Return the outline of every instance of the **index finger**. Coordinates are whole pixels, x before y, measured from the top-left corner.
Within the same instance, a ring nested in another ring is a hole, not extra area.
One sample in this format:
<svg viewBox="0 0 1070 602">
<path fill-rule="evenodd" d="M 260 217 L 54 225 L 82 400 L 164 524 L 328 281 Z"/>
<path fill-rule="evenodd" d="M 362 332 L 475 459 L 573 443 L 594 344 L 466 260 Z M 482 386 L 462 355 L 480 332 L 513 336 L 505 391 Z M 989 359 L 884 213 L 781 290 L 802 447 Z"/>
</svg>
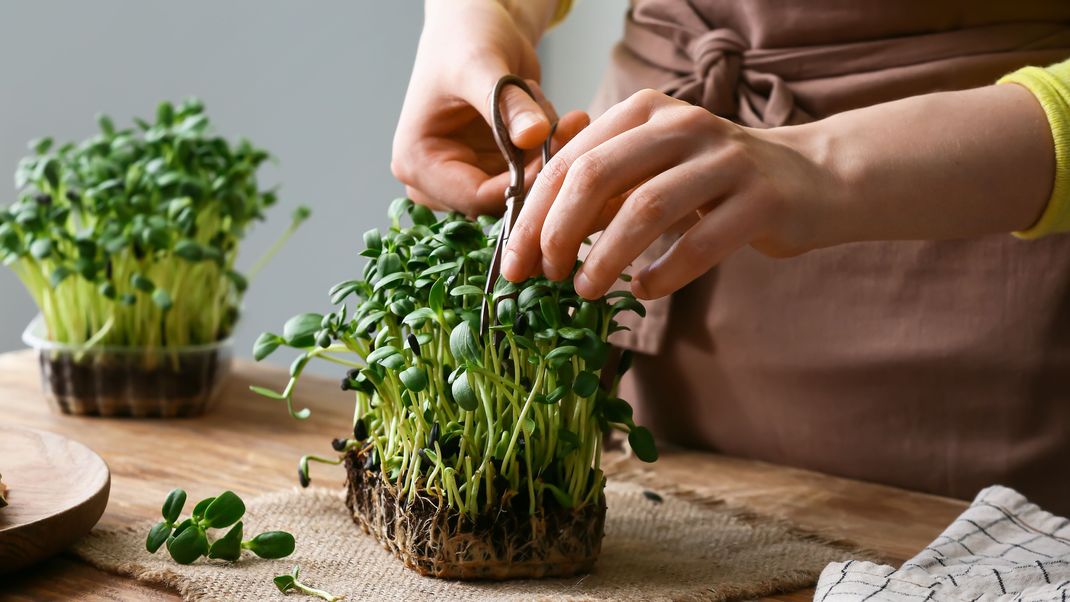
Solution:
<svg viewBox="0 0 1070 602">
<path fill-rule="evenodd" d="M 510 281 L 519 282 L 531 276 L 541 255 L 540 242 L 542 230 L 551 207 L 562 187 L 569 171 L 579 158 L 602 143 L 622 132 L 631 129 L 645 121 L 643 116 L 633 111 L 619 109 L 619 104 L 590 125 L 564 146 L 544 167 L 535 180 L 511 233 L 502 261 L 502 274 Z"/>
</svg>

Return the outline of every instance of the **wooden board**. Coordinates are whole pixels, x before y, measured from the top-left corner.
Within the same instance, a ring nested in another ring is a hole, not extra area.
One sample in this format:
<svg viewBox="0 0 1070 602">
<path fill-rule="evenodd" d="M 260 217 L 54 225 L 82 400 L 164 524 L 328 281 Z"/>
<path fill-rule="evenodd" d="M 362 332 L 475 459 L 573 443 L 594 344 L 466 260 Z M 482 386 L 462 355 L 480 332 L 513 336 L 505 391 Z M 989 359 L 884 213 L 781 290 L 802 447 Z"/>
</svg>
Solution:
<svg viewBox="0 0 1070 602">
<path fill-rule="evenodd" d="M 172 487 L 183 486 L 193 500 L 215 495 L 228 488 L 245 497 L 296 485 L 296 461 L 305 453 L 331 454 L 330 440 L 347 432 L 352 416 L 352 398 L 334 380 L 304 376 L 297 390 L 297 402 L 312 409 L 311 419 L 301 422 L 290 419 L 281 403 L 249 393 L 249 384 L 281 388 L 287 379 L 286 369 L 237 361 L 219 406 L 206 417 L 163 421 L 77 417 L 51 413 L 41 396 L 39 377 L 32 353 L 0 354 L 0 412 L 5 424 L 17 424 L 69 435 L 86 443 L 106 459 L 112 471 L 112 496 L 100 525 L 116 526 L 157 518 L 163 499 Z M 964 502 L 795 469 L 706 453 L 665 451 L 653 468 L 662 479 L 704 489 L 734 504 L 790 520 L 803 528 L 845 538 L 885 555 L 890 562 L 902 562 L 927 544 L 967 506 Z M 60 555 L 6 582 L 4 600 L 180 600 L 176 593 L 158 590 L 90 567 L 71 557 Z M 314 465 L 312 478 L 320 484 L 342 484 L 340 467 Z M 782 594 L 774 599 L 800 601 L 812 599 L 812 590 Z"/>
<path fill-rule="evenodd" d="M 56 554 L 90 531 L 102 515 L 107 504 L 110 486 L 110 472 L 102 458 L 84 445 L 57 434 L 14 426 L 0 426 L 0 473 L 8 490 L 8 506 L 0 510 L 0 573 L 14 571 Z"/>
</svg>

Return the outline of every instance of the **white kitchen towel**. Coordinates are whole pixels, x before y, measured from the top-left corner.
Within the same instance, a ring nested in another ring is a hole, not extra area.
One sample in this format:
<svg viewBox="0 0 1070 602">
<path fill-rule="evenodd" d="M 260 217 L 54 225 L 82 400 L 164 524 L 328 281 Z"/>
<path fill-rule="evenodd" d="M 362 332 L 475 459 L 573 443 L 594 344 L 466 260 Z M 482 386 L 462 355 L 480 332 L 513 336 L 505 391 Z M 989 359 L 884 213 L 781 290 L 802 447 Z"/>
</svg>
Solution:
<svg viewBox="0 0 1070 602">
<path fill-rule="evenodd" d="M 935 540 L 917 555 L 898 568 L 861 561 L 838 562 L 828 565 L 821 574 L 814 598 L 816 602 L 839 602 L 895 600 L 899 602 L 952 600 L 977 601 L 1070 602 L 1070 520 L 1048 513 L 1014 490 L 995 485 L 981 491 L 967 510 L 961 515 Z"/>
</svg>

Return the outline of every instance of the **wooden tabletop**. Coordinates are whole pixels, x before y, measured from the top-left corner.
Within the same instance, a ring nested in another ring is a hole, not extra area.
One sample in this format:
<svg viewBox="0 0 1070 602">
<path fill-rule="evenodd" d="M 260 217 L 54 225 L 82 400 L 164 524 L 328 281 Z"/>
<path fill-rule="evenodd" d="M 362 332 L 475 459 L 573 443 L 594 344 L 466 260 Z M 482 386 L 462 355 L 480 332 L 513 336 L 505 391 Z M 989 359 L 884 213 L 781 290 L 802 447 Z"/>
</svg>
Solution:
<svg viewBox="0 0 1070 602">
<path fill-rule="evenodd" d="M 290 419 L 281 403 L 249 393 L 249 384 L 280 388 L 286 379 L 284 370 L 239 360 L 218 407 L 207 416 L 195 419 L 157 420 L 107 419 L 61 415 L 51 411 L 42 399 L 36 357 L 28 351 L 0 355 L 0 414 L 5 425 L 17 425 L 60 433 L 88 445 L 104 458 L 112 471 L 111 497 L 100 525 L 113 526 L 157 517 L 162 500 L 174 486 L 186 489 L 191 499 L 202 499 L 229 488 L 246 497 L 294 485 L 297 459 L 306 452 L 330 453 L 330 438 L 345 435 L 352 417 L 352 399 L 332 380 L 304 377 L 296 397 L 313 410 L 311 419 L 301 422 Z M 748 509 L 788 519 L 800 527 L 850 541 L 884 555 L 890 562 L 903 562 L 927 544 L 967 506 L 964 502 L 756 462 L 696 452 L 666 452 L 653 467 L 660 479 L 702 489 Z M 5 582 L 5 600 L 179 600 L 178 595 L 99 571 L 70 556 L 59 556 Z M 343 481 L 341 467 L 317 465 L 313 477 L 319 484 Z M 777 596 L 777 600 L 810 600 L 813 590 Z"/>
</svg>

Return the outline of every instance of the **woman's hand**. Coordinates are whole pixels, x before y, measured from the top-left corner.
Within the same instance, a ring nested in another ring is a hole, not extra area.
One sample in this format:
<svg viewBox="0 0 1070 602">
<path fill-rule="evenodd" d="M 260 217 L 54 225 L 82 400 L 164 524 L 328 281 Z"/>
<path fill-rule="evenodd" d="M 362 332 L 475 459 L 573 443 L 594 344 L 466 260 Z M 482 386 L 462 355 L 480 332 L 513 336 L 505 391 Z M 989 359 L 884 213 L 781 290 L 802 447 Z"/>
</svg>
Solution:
<svg viewBox="0 0 1070 602">
<path fill-rule="evenodd" d="M 545 28 L 558 0 L 529 0 L 509 2 L 490 0 L 427 1 L 425 9 L 425 23 L 408 89 L 394 140 L 391 169 L 413 200 L 436 209 L 453 209 L 470 215 L 501 212 L 508 178 L 507 167 L 490 131 L 490 95 L 497 80 L 509 72 L 526 79 L 538 98 L 534 100 L 514 85 L 503 91 L 502 108 L 513 142 L 522 149 L 535 149 L 544 141 L 556 116 L 538 86 L 540 68 L 534 46 Z M 585 113 L 574 112 L 562 117 L 554 138 L 561 145 L 590 122 Z M 530 182 L 537 168 L 534 154 L 528 173 Z"/>
<path fill-rule="evenodd" d="M 1030 92 L 1015 85 L 1000 85 L 964 91 L 924 95 L 847 112 L 811 124 L 762 130 L 741 127 L 701 109 L 650 90 L 641 91 L 611 109 L 568 143 L 537 177 L 509 240 L 502 266 L 503 276 L 516 282 L 541 271 L 554 280 L 568 276 L 585 238 L 603 229 L 575 278 L 575 290 L 587 299 L 602 296 L 625 269 L 662 234 L 683 232 L 666 253 L 633 275 L 632 290 L 640 298 L 657 298 L 676 291 L 746 244 L 770 256 L 792 256 L 808 250 L 851 241 L 960 238 L 1027 228 L 1036 220 L 1050 195 L 1054 174 L 1054 147 L 1044 112 Z"/>
<path fill-rule="evenodd" d="M 503 263 L 503 273 L 509 280 L 521 280 L 540 270 L 554 280 L 569 275 L 585 237 L 604 228 L 574 279 L 577 292 L 588 299 L 602 296 L 626 268 L 663 233 L 685 230 L 667 253 L 633 277 L 632 289 L 641 299 L 668 295 L 705 272 L 734 250 L 748 243 L 771 255 L 793 255 L 808 249 L 811 242 L 808 221 L 813 219 L 813 207 L 832 187 L 816 165 L 791 147 L 769 139 L 768 133 L 738 126 L 707 111 L 647 89 L 618 104 L 566 145 L 538 176 L 511 236 Z M 810 206 L 808 214 L 798 211 L 799 206 Z"/>
</svg>

